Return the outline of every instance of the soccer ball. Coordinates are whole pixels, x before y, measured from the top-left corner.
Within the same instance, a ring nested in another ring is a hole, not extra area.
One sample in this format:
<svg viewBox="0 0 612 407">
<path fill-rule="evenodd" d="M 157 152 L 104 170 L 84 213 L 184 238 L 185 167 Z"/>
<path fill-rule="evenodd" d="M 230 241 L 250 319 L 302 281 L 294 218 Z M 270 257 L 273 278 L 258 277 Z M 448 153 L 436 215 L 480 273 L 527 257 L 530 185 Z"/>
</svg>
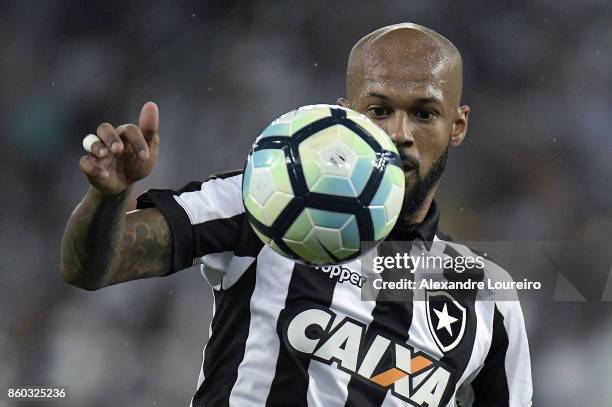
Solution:
<svg viewBox="0 0 612 407">
<path fill-rule="evenodd" d="M 339 106 L 322 104 L 303 107 L 285 114 L 271 123 L 256 140 L 248 156 L 243 175 L 242 193 L 244 206 L 251 226 L 263 242 L 282 255 L 309 265 L 325 265 L 344 263 L 361 255 L 361 242 L 379 242 L 385 239 L 397 221 L 403 202 L 405 186 L 401 159 L 394 144 L 387 134 L 362 114 Z"/>
</svg>

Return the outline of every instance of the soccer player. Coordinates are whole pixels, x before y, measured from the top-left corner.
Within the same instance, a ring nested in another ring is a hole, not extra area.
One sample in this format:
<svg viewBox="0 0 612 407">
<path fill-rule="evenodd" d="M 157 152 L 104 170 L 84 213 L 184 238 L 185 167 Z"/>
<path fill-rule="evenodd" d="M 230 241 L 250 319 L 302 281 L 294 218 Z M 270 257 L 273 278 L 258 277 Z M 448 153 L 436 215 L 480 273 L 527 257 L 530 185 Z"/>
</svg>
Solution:
<svg viewBox="0 0 612 407">
<path fill-rule="evenodd" d="M 180 190 L 150 190 L 138 198 L 138 210 L 124 213 L 133 184 L 151 173 L 159 153 L 159 113 L 156 105 L 150 101 L 142 107 L 138 123 L 115 127 L 105 122 L 85 142 L 88 154 L 80 159 L 80 167 L 90 184 L 89 191 L 70 217 L 62 243 L 61 267 L 65 281 L 89 291 L 130 280 L 168 275 L 198 263 L 216 298 L 214 316 L 192 406 L 435 406 L 471 405 L 478 406 L 530 406 L 532 394 L 530 360 L 522 313 L 518 301 L 478 301 L 473 294 L 462 296 L 451 290 L 437 290 L 438 301 L 362 301 L 359 286 L 328 271 L 301 265 L 277 254 L 261 242 L 248 225 L 241 199 L 241 171 L 231 172 L 188 184 Z M 437 242 L 448 256 L 473 254 L 470 249 L 450 241 L 437 231 L 439 214 L 434 198 L 450 149 L 460 145 L 467 133 L 469 107 L 461 105 L 462 65 L 460 53 L 450 41 L 430 29 L 413 24 L 399 24 L 378 29 L 361 39 L 350 52 L 346 79 L 347 97 L 338 99 L 340 105 L 362 112 L 385 130 L 394 141 L 404 162 L 406 193 L 401 217 L 388 239 L 407 241 L 421 251 L 424 242 Z M 484 275 L 508 275 L 491 261 L 485 259 Z M 359 259 L 343 266 L 353 273 L 360 273 Z M 452 279 L 446 272 L 439 278 Z"/>
</svg>

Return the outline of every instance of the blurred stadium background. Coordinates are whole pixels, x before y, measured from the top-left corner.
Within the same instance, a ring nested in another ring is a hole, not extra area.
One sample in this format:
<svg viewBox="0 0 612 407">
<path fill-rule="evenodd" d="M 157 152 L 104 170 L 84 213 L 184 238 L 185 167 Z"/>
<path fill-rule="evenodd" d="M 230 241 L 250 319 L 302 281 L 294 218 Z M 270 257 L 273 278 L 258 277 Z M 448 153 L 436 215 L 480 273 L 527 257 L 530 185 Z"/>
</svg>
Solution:
<svg viewBox="0 0 612 407">
<path fill-rule="evenodd" d="M 102 2 L 34 1 L 6 1 L 2 2 L 0 46 L 0 172 L 2 224 L 0 231 L 0 392 L 13 385 L 63 385 L 69 387 L 70 398 L 57 406 L 186 406 L 194 390 L 211 312 L 211 293 L 195 267 L 168 278 L 134 282 L 88 293 L 64 284 L 58 271 L 60 238 L 67 218 L 88 187 L 78 168 L 82 137 L 103 121 L 119 124 L 135 120 L 144 101 L 155 100 L 161 108 L 162 155 L 152 176 L 137 185 L 134 197 L 149 187 L 177 187 L 217 172 L 241 167 L 251 142 L 262 128 L 276 116 L 301 105 L 333 101 L 344 94 L 344 69 L 350 47 L 365 33 L 392 22 L 413 21 L 436 29 L 454 42 L 463 53 L 465 68 L 464 102 L 472 107 L 468 139 L 460 149 L 453 151 L 439 196 L 443 229 L 458 240 L 609 240 L 612 233 L 611 140 L 612 116 L 612 8 L 606 0 L 556 0 L 500 2 L 415 1 L 187 2 L 180 4 L 155 0 L 127 2 L 111 0 Z M 612 302 L 593 301 L 585 303 L 523 303 L 531 346 L 536 406 L 612 406 Z M 14 405 L 3 394 L 0 406 Z"/>
</svg>

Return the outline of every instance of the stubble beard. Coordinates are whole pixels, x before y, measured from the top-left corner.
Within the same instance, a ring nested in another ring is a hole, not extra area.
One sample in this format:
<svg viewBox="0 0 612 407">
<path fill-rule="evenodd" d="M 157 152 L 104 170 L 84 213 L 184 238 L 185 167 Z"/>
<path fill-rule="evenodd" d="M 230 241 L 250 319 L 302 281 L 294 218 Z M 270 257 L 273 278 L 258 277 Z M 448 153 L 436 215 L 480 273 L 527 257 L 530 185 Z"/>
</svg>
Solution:
<svg viewBox="0 0 612 407">
<path fill-rule="evenodd" d="M 450 146 L 449 144 L 446 149 L 434 163 L 429 171 L 423 177 L 420 173 L 420 165 L 416 171 L 416 182 L 405 194 L 404 203 L 402 211 L 405 217 L 409 217 L 421 208 L 425 200 L 432 189 L 436 184 L 442 175 L 446 167 Z"/>
</svg>

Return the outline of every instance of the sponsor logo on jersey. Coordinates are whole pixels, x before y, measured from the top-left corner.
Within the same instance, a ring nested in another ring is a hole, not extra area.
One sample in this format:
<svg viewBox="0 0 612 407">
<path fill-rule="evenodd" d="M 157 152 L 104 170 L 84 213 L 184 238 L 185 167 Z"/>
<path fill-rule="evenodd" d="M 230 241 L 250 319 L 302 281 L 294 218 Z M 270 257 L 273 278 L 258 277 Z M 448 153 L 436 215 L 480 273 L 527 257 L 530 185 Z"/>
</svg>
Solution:
<svg viewBox="0 0 612 407">
<path fill-rule="evenodd" d="M 348 268 L 343 266 L 323 266 L 321 267 L 315 267 L 315 269 L 322 272 L 328 274 L 329 279 L 335 279 L 341 283 L 348 282 L 356 286 L 361 288 L 366 280 L 367 282 L 367 278 L 362 276 L 358 273 L 352 271 Z"/>
<path fill-rule="evenodd" d="M 435 407 L 440 405 L 451 378 L 451 369 L 425 353 L 415 350 L 407 344 L 380 334 L 369 335 L 366 342 L 367 325 L 346 316 L 334 324 L 337 315 L 326 308 L 308 308 L 294 314 L 288 318 L 284 328 L 284 339 L 290 349 L 302 355 L 329 365 L 335 362 L 338 368 L 375 386 L 391 391 L 392 395 L 415 406 L 424 407 Z"/>
<path fill-rule="evenodd" d="M 426 297 L 427 321 L 431 333 L 436 343 L 442 352 L 448 352 L 454 349 L 461 341 L 464 335 L 466 326 L 466 308 L 454 299 L 450 294 L 445 291 L 426 291 Z"/>
</svg>

